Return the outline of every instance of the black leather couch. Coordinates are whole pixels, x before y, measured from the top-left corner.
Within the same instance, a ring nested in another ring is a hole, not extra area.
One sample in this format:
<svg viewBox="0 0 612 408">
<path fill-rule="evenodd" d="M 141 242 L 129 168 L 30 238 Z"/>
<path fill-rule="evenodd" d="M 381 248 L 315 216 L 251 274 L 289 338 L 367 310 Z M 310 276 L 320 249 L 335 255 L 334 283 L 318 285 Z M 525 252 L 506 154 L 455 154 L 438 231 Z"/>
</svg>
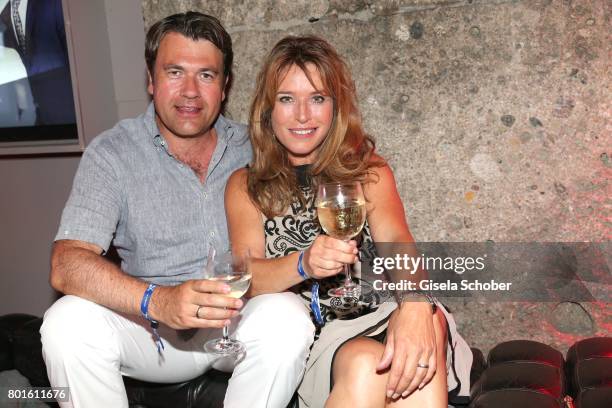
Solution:
<svg viewBox="0 0 612 408">
<path fill-rule="evenodd" d="M 518 407 L 557 408 L 574 406 L 576 408 L 603 408 L 612 406 L 612 338 L 591 338 L 577 342 L 567 352 L 567 363 L 560 352 L 544 344 L 528 340 L 516 340 L 499 344 L 490 351 L 487 361 L 487 367 L 477 381 L 472 383 L 470 408 L 513 408 Z"/>
<path fill-rule="evenodd" d="M 576 408 L 605 407 L 612 407 L 612 338 L 591 338 L 575 343 L 568 351 L 567 356 L 566 367 L 568 390 L 575 402 Z"/>
<path fill-rule="evenodd" d="M 569 349 L 566 362 L 562 354 L 549 346 L 533 341 L 519 340 L 502 343 L 493 348 L 486 359 L 479 350 L 473 348 L 474 358 L 471 373 L 471 399 L 454 406 L 476 408 L 551 408 L 568 407 L 567 400 L 573 400 L 576 408 L 601 408 L 612 406 L 612 338 L 592 338 L 578 342 Z M 130 407 L 137 408 L 153 408 L 170 406 L 192 408 L 221 408 L 229 374 L 212 370 L 190 381 L 176 384 L 155 384 L 124 378 Z M 39 330 L 42 319 L 30 315 L 14 314 L 0 317 L 0 371 L 16 369 L 36 387 L 45 387 L 49 385 L 42 356 Z M 295 397 L 289 406 L 297 408 L 297 401 Z M 49 406 L 58 406 L 52 402 Z"/>
<path fill-rule="evenodd" d="M 137 408 L 165 408 L 170 406 L 190 408 L 215 408 L 222 407 L 229 374 L 213 370 L 188 382 L 173 384 L 153 384 L 124 377 L 130 407 Z M 13 314 L 0 317 L 0 371 L 14 369 L 18 370 L 23 376 L 27 378 L 33 387 L 48 387 L 49 383 L 42 355 L 39 331 L 42 319 L 35 316 L 20 314 Z M 51 406 L 58 407 L 56 403 L 47 403 Z M 297 405 L 292 400 L 292 407 Z"/>
</svg>

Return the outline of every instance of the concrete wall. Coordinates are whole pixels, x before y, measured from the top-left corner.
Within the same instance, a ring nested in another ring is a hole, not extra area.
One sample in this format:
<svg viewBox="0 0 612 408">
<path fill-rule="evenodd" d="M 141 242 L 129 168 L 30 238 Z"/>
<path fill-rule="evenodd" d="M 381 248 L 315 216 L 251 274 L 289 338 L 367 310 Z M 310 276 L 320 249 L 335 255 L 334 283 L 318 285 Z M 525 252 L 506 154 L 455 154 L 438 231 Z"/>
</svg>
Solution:
<svg viewBox="0 0 612 408">
<path fill-rule="evenodd" d="M 219 16 L 235 38 L 235 83 L 228 107 L 234 118 L 245 121 L 256 72 L 265 52 L 285 34 L 315 33 L 329 39 L 346 58 L 353 70 L 368 131 L 375 136 L 379 150 L 393 166 L 413 233 L 418 241 L 610 241 L 612 159 L 610 119 L 609 39 L 610 7 L 605 0 L 461 1 L 457 0 L 355 1 L 266 2 L 152 1 L 141 2 L 146 26 L 168 13 L 196 9 Z M 0 157 L 0 314 L 16 312 L 42 313 L 55 297 L 47 283 L 49 250 L 79 157 Z M 610 334 L 610 303 L 478 303 L 450 299 L 453 310 L 462 331 L 473 345 L 486 349 L 502 339 L 533 338 L 564 348 L 574 340 L 591 335 Z M 146 103 L 143 52 L 144 29 L 139 1 L 105 0 L 100 23 L 106 26 L 93 55 L 106 58 L 115 100 L 116 117 L 132 116 L 142 111 Z M 97 125 L 101 130 L 112 125 L 115 119 Z M 560 321 L 571 322 L 561 328 Z"/>
<path fill-rule="evenodd" d="M 611 239 L 610 207 L 612 163 L 610 115 L 609 38 L 611 4 L 604 0 L 416 0 L 374 1 L 314 0 L 306 2 L 264 1 L 142 0 L 146 26 L 171 13 L 195 9 L 218 16 L 233 36 L 235 47 L 235 80 L 228 107 L 234 118 L 245 121 L 257 71 L 265 53 L 284 35 L 312 33 L 328 38 L 347 59 L 353 71 L 367 130 L 376 138 L 379 151 L 393 166 L 412 230 L 418 241 L 603 241 Z M 461 300 L 450 300 L 461 329 L 472 344 L 486 350 L 498 341 L 516 338 L 533 338 L 563 348 L 583 336 L 609 334 L 609 303 L 568 304 L 546 303 L 500 303 L 478 304 Z M 554 326 L 557 321 L 569 321 L 569 327 Z"/>
<path fill-rule="evenodd" d="M 41 315 L 57 296 L 48 283 L 50 247 L 59 223 L 61 212 L 69 193 L 80 155 L 63 156 L 0 157 L 0 265 L 0 315 L 17 312 Z M 138 1 L 108 0 L 101 2 L 82 2 L 78 0 L 71 3 L 71 27 L 74 35 L 73 44 L 84 60 L 76 68 L 84 79 L 79 85 L 82 109 L 87 116 L 86 131 L 87 141 L 103 130 L 111 126 L 120 118 L 136 115 L 144 110 L 148 102 L 145 86 L 144 33 L 141 5 Z M 104 96 L 110 95 L 110 101 L 101 108 L 98 102 L 102 97 L 99 86 L 104 87 Z"/>
</svg>

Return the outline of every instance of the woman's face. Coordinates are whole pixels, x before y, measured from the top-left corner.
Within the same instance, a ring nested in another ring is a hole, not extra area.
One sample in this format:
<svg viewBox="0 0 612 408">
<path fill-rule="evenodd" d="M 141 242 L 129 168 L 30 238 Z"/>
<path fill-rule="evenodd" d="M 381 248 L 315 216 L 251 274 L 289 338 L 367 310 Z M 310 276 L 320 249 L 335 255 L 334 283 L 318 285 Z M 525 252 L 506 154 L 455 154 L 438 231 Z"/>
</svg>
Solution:
<svg viewBox="0 0 612 408">
<path fill-rule="evenodd" d="M 313 83 L 312 85 L 305 73 L 296 65 L 291 66 L 280 84 L 276 95 L 271 117 L 273 130 L 277 139 L 284 147 L 288 154 L 290 162 L 294 165 L 310 164 L 314 162 L 320 146 L 325 139 L 331 126 L 333 118 L 333 99 L 325 93 L 320 76 L 316 68 L 311 64 L 307 64 L 306 68 Z"/>
</svg>

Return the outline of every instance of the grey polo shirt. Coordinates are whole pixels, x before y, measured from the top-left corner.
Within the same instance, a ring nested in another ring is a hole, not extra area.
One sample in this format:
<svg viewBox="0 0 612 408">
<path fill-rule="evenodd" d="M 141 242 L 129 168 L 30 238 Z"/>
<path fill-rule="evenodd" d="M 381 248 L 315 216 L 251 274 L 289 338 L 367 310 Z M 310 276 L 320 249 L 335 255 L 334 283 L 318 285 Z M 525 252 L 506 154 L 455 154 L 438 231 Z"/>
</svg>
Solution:
<svg viewBox="0 0 612 408">
<path fill-rule="evenodd" d="M 66 239 L 83 241 L 97 245 L 106 251 L 112 241 L 121 259 L 123 271 L 133 276 L 158 284 L 171 285 L 199 277 L 205 262 L 209 243 L 227 244 L 228 236 L 224 205 L 224 191 L 227 180 L 233 171 L 249 163 L 252 153 L 245 126 L 220 116 L 214 125 L 219 139 L 212 157 L 205 183 L 201 183 L 193 170 L 172 156 L 156 125 L 154 108 L 152 102 L 145 113 L 134 119 L 122 120 L 114 127 L 95 138 L 84 153 L 77 171 L 70 196 L 64 209 L 56 240 Z"/>
</svg>

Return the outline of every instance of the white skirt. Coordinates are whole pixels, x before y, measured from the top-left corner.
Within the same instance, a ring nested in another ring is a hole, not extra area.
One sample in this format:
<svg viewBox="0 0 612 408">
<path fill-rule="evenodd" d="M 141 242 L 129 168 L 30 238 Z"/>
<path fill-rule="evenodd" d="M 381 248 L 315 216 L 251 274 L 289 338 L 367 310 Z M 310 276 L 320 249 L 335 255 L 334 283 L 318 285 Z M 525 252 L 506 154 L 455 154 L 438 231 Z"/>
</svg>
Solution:
<svg viewBox="0 0 612 408">
<path fill-rule="evenodd" d="M 389 316 L 398 307 L 395 302 L 388 301 L 383 303 L 373 312 L 352 320 L 335 320 L 327 322 L 322 328 L 319 338 L 313 344 L 307 363 L 303 380 L 298 390 L 300 407 L 317 408 L 323 408 L 331 390 L 331 372 L 333 359 L 336 352 L 346 341 L 359 336 L 374 336 L 387 329 Z M 458 396 L 469 397 L 470 381 L 470 373 L 472 362 L 472 354 L 471 350 L 463 338 L 458 333 L 454 319 L 448 310 L 438 302 L 438 306 L 443 312 L 447 321 L 448 331 L 448 343 L 446 361 L 448 390 L 456 392 Z"/>
</svg>

